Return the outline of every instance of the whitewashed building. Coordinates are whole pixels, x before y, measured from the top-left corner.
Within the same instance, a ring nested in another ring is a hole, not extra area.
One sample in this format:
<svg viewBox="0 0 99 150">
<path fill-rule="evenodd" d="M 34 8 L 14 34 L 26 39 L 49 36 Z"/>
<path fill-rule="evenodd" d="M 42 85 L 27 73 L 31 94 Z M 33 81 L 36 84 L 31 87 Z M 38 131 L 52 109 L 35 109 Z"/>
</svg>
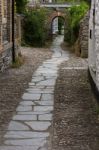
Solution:
<svg viewBox="0 0 99 150">
<path fill-rule="evenodd" d="M 90 76 L 93 82 L 94 87 L 98 90 L 96 91 L 99 91 L 99 0 L 91 0 L 90 18 L 89 25 L 89 70 Z"/>
</svg>

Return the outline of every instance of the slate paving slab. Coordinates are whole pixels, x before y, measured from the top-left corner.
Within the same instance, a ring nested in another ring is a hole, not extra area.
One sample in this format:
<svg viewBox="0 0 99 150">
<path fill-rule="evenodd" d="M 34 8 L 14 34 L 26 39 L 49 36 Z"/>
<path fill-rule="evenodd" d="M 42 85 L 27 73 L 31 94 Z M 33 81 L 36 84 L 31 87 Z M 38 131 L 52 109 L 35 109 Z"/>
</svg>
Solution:
<svg viewBox="0 0 99 150">
<path fill-rule="evenodd" d="M 19 105 L 16 110 L 17 111 L 32 111 L 32 106 L 25 106 L 27 105 L 23 106 Z"/>
<path fill-rule="evenodd" d="M 23 120 L 28 121 L 37 120 L 37 116 L 35 115 L 15 115 L 12 120 L 25 121 Z"/>
<path fill-rule="evenodd" d="M 49 111 L 33 111 L 31 112 L 19 112 L 16 114 L 25 115 L 36 115 L 45 114 L 49 114 L 51 112 Z"/>
<path fill-rule="evenodd" d="M 44 101 L 52 101 L 54 99 L 54 95 L 52 94 L 42 94 L 41 100 Z"/>
<path fill-rule="evenodd" d="M 53 106 L 54 105 L 54 101 L 53 100 L 51 101 L 36 101 L 37 104 L 47 106 Z"/>
<path fill-rule="evenodd" d="M 50 86 L 54 86 L 56 81 L 54 80 L 56 79 L 47 79 L 49 80 L 41 81 L 38 83 L 36 84 L 39 85 Z"/>
<path fill-rule="evenodd" d="M 41 89 L 43 90 L 33 89 L 31 88 L 26 90 L 30 93 L 37 94 L 35 93 L 39 94 L 37 93 L 44 94 L 50 94 L 48 93 L 52 94 L 53 92 L 53 90 L 51 89 Z"/>
<path fill-rule="evenodd" d="M 38 150 L 38 146 L 0 146 L 0 150 Z"/>
<path fill-rule="evenodd" d="M 44 77 L 42 76 L 36 76 L 38 77 L 33 77 L 31 81 L 32 82 L 38 82 L 44 80 Z"/>
<path fill-rule="evenodd" d="M 20 139 L 14 140 L 16 139 L 12 140 L 5 140 L 4 144 L 5 142 L 5 146 L 6 145 L 21 146 L 37 146 L 41 147 L 42 146 L 46 143 L 46 139 L 44 138 L 36 138 L 34 139 L 35 138 L 31 139 L 26 138 L 28 139 L 22 139 L 24 140 Z"/>
<path fill-rule="evenodd" d="M 53 106 L 34 106 L 34 111 L 53 111 Z"/>
<path fill-rule="evenodd" d="M 36 104 L 32 101 L 22 101 L 21 100 L 20 105 L 25 106 L 31 106 Z M 19 111 L 21 110 L 16 110 Z M 19 107 L 20 107 L 20 106 L 19 105 Z"/>
<path fill-rule="evenodd" d="M 24 122 L 29 126 L 35 131 L 45 131 L 51 126 L 51 122 L 49 121 L 34 121 L 30 122 Z"/>
<path fill-rule="evenodd" d="M 14 139 L 15 137 L 15 139 L 18 138 L 22 139 L 33 138 L 45 138 L 49 136 L 49 133 L 47 132 L 39 132 L 25 131 L 10 131 L 9 133 L 8 131 L 4 137 L 7 139 L 8 138 Z"/>
<path fill-rule="evenodd" d="M 22 97 L 23 100 L 39 100 L 41 95 L 42 94 L 36 94 L 24 93 Z"/>
<path fill-rule="evenodd" d="M 28 129 L 30 128 L 21 122 L 15 121 L 11 121 L 9 125 L 7 130 L 14 131 L 24 131 L 22 130 L 27 131 L 30 130 Z"/>
<path fill-rule="evenodd" d="M 43 120 L 47 121 L 45 120 L 50 121 L 52 120 L 52 114 L 42 114 L 44 115 L 40 115 L 38 116 L 38 120 L 39 120 L 43 121 L 41 120 L 45 121 Z"/>
</svg>

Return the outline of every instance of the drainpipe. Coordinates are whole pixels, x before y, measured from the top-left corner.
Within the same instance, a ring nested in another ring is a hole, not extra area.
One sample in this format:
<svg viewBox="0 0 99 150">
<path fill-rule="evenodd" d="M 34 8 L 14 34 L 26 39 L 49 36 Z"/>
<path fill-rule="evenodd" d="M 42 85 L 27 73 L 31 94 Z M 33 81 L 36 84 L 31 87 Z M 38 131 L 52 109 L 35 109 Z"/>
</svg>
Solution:
<svg viewBox="0 0 99 150">
<path fill-rule="evenodd" d="M 12 62 L 15 62 L 15 0 L 12 0 Z"/>
</svg>

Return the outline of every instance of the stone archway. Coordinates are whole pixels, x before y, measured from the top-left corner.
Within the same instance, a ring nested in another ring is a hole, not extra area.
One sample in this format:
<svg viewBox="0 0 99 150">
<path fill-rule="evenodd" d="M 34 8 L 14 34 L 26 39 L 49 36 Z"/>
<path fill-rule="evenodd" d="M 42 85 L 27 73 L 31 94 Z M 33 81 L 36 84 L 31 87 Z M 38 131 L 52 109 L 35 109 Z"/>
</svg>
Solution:
<svg viewBox="0 0 99 150">
<path fill-rule="evenodd" d="M 66 14 L 60 11 L 54 11 L 48 18 L 48 24 L 50 35 L 52 35 L 52 23 L 54 19 L 58 17 L 62 17 L 64 20 L 64 24 L 65 22 L 64 26 L 66 26 Z"/>
<path fill-rule="evenodd" d="M 54 11 L 49 17 L 49 22 L 51 23 L 54 18 L 59 17 L 63 17 L 65 20 L 65 13 L 63 13 L 59 11 Z"/>
</svg>

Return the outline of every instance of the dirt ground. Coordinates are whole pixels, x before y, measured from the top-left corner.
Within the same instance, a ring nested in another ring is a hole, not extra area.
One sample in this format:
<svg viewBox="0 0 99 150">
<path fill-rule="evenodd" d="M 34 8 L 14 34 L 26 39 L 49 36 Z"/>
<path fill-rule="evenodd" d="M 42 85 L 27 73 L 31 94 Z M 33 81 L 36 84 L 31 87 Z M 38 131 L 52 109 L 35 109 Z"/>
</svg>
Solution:
<svg viewBox="0 0 99 150">
<path fill-rule="evenodd" d="M 81 58 L 71 57 L 71 59 L 61 65 L 59 73 L 59 76 L 57 80 L 55 91 L 55 103 L 54 107 L 55 107 L 54 113 L 53 130 L 53 146 L 52 150 L 99 150 L 99 123 L 98 116 L 96 110 L 97 103 L 93 95 L 88 78 L 87 67 L 87 60 L 79 59 Z"/>
</svg>

